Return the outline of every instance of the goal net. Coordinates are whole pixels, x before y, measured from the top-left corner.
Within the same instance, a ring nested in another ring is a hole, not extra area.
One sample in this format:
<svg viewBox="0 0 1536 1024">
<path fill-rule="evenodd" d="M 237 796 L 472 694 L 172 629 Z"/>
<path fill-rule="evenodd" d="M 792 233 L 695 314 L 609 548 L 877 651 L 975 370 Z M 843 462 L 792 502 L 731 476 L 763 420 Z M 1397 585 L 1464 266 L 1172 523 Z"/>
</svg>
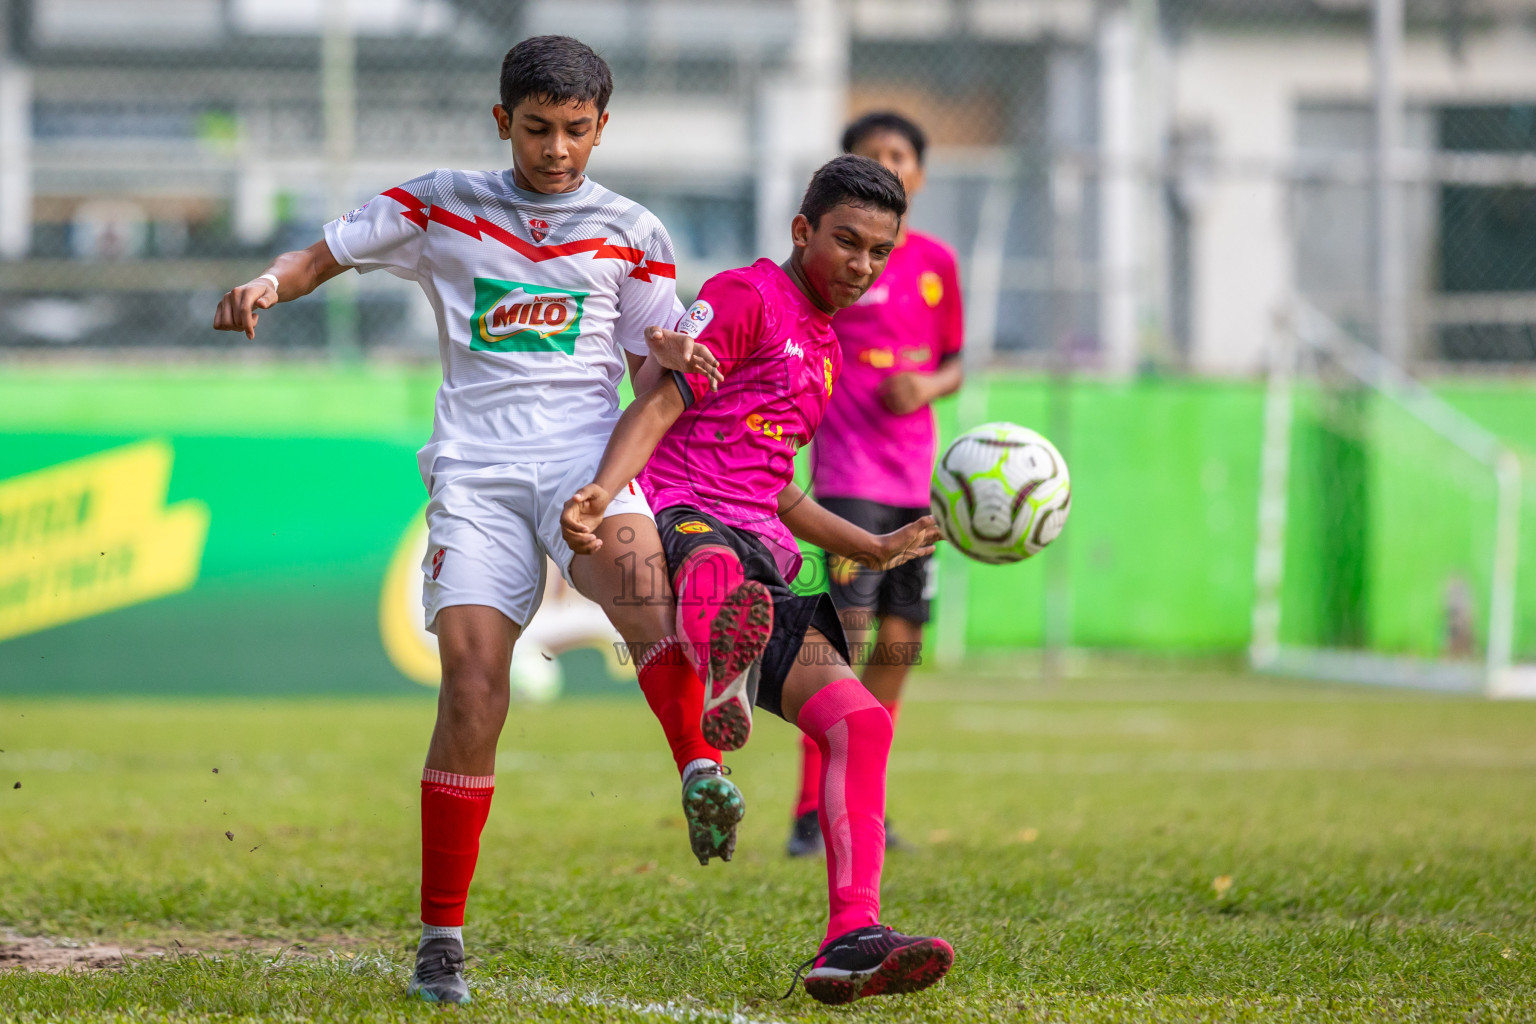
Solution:
<svg viewBox="0 0 1536 1024">
<path fill-rule="evenodd" d="M 1265 404 L 1251 661 L 1261 671 L 1342 681 L 1536 697 L 1536 553 L 1521 542 L 1536 536 L 1536 502 L 1526 500 L 1528 471 L 1515 451 L 1452 404 L 1355 339 L 1315 308 L 1298 303 L 1279 326 Z"/>
</svg>

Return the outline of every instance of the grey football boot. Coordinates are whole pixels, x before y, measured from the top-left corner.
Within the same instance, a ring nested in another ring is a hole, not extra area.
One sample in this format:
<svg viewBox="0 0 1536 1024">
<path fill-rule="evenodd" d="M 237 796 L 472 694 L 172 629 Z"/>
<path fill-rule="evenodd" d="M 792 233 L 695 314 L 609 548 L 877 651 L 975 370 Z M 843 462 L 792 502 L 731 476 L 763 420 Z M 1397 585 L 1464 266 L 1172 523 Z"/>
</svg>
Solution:
<svg viewBox="0 0 1536 1024">
<path fill-rule="evenodd" d="M 407 995 L 429 1002 L 458 1003 L 471 1003 L 471 996 L 463 975 L 465 956 L 461 940 L 449 936 L 423 940 L 417 951 L 415 968 L 409 983 Z"/>
<path fill-rule="evenodd" d="M 692 851 L 702 865 L 707 866 L 713 856 L 729 862 L 733 855 L 736 843 L 736 827 L 745 814 L 744 800 L 738 788 L 726 777 L 730 770 L 722 765 L 710 765 L 689 773 L 683 782 L 682 797 Z"/>
</svg>

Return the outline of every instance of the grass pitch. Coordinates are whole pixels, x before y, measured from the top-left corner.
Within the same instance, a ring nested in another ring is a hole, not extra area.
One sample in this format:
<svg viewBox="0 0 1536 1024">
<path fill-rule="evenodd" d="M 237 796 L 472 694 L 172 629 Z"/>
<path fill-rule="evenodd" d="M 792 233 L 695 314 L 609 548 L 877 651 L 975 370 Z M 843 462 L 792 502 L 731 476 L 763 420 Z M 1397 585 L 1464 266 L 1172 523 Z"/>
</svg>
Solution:
<svg viewBox="0 0 1536 1024">
<path fill-rule="evenodd" d="M 895 827 L 917 847 L 887 859 L 885 919 L 901 929 L 947 936 L 958 956 L 949 978 L 930 992 L 823 1009 L 803 994 L 777 999 L 822 932 L 823 866 L 782 858 L 795 763 L 791 729 L 764 716 L 748 749 L 730 759 L 749 804 L 735 863 L 700 868 L 688 853 L 675 776 L 655 725 L 639 700 L 513 707 L 466 929 L 475 1005 L 450 1010 L 403 999 L 415 937 L 417 780 L 433 709 L 428 701 L 0 702 L 0 935 L 167 948 L 172 953 L 114 968 L 58 974 L 0 970 L 0 1019 L 428 1019 L 445 1012 L 466 1020 L 787 1021 L 859 1016 L 902 1021 L 1237 1021 L 1536 1020 L 1536 706 L 1205 675 L 1067 682 L 1054 689 L 997 678 L 920 678 L 898 728 L 889 804 Z"/>
</svg>

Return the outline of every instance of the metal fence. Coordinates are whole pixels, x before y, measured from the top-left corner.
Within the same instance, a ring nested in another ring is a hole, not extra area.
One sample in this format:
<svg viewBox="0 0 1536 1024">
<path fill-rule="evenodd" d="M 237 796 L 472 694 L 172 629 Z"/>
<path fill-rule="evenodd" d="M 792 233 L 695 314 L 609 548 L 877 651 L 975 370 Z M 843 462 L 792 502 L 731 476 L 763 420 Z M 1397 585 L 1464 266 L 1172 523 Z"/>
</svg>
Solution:
<svg viewBox="0 0 1536 1024">
<path fill-rule="evenodd" d="M 1148 369 L 1246 375 L 1262 368 L 1276 312 L 1298 295 L 1405 363 L 1536 363 L 1536 0 L 305 0 L 7 0 L 0 77 L 0 353 L 387 352 L 429 359 L 436 348 L 431 312 L 406 285 L 375 274 L 267 318 L 255 345 L 208 329 L 217 295 L 260 271 L 273 254 L 313 242 L 323 221 L 373 193 L 435 166 L 504 166 L 509 159 L 490 122 L 501 54 L 525 34 L 568 31 L 600 48 L 616 71 L 612 123 L 592 175 L 653 208 L 674 235 L 685 294 L 715 271 L 783 250 L 788 216 L 810 170 L 833 152 L 844 120 L 872 108 L 902 110 L 933 136 L 928 182 L 912 220 L 956 247 L 966 281 L 973 365 L 1019 363 L 1125 374 Z"/>
</svg>

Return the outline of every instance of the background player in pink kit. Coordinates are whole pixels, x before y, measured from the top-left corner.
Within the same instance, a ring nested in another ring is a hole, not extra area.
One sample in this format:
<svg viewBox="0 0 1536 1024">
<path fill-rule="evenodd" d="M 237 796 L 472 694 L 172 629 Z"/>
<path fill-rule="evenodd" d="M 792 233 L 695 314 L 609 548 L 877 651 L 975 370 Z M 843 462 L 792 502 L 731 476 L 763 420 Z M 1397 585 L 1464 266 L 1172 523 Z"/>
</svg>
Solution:
<svg viewBox="0 0 1536 1024">
<path fill-rule="evenodd" d="M 720 752 L 699 737 L 703 689 L 673 634 L 672 597 L 666 579 L 624 568 L 662 557 L 649 505 L 636 486 L 628 486 L 595 529 L 608 543 L 602 553 L 576 557 L 561 537 L 558 514 L 570 491 L 591 478 L 619 410 L 618 385 L 626 368 L 638 370 L 647 352 L 644 330 L 677 318 L 672 243 L 650 211 L 585 177 L 585 168 L 607 122 L 612 80 L 608 66 L 591 48 L 567 36 L 526 38 L 505 55 L 495 116 L 499 137 L 512 143 L 513 167 L 504 171 L 437 170 L 405 183 L 327 225 L 323 242 L 276 259 L 268 273 L 224 296 L 214 326 L 253 335 L 262 309 L 301 296 L 348 269 L 385 270 L 421 285 L 437 316 L 444 381 L 437 394 L 432 439 L 418 457 L 430 497 L 423 591 L 427 627 L 437 634 L 443 671 L 438 710 L 421 785 L 422 935 L 408 992 L 430 1001 L 469 1002 L 462 971 L 465 905 L 493 792 L 496 744 L 508 711 L 510 653 L 542 596 L 547 555 L 580 592 L 601 605 L 636 657 L 639 683 L 665 732 L 680 770 L 694 855 L 729 859 L 743 805 L 735 787 L 720 774 Z"/>
<path fill-rule="evenodd" d="M 838 313 L 832 322 L 842 349 L 844 370 L 812 449 L 813 491 L 824 508 L 877 534 L 890 531 L 928 515 L 930 479 L 938 436 L 930 402 L 957 390 L 961 383 L 962 303 L 954 254 L 941 241 L 909 229 L 904 223 L 883 275 L 856 304 Z M 928 555 L 887 570 L 828 552 L 829 589 L 855 656 L 865 659 L 860 678 L 896 721 L 905 677 L 920 653 L 923 625 L 929 621 L 934 564 Z M 896 113 L 868 113 L 848 126 L 842 140 L 844 151 L 875 159 L 901 179 L 909 199 L 923 187 L 926 138 L 920 127 Z M 792 856 L 820 855 L 824 847 L 818 816 L 819 748 L 802 736 L 800 785 L 787 851 Z M 887 847 L 896 846 L 894 834 L 887 829 Z"/>
<path fill-rule="evenodd" d="M 804 979 L 808 993 L 828 1004 L 925 988 L 946 973 L 954 954 L 942 939 L 903 935 L 879 923 L 886 766 L 892 730 L 890 716 L 852 674 L 840 624 L 827 596 L 797 597 L 786 584 L 800 566 L 792 535 L 885 569 L 931 551 L 938 534 L 930 517 L 878 536 L 825 511 L 792 483 L 794 454 L 818 429 L 841 367 L 841 352 L 831 328 L 831 314 L 856 302 L 880 274 L 896 241 L 906 202 L 899 180 L 873 160 L 845 155 L 822 167 L 812 179 L 793 224 L 793 255 L 781 266 L 766 260 L 712 277 L 679 325 L 716 363 L 714 375 L 678 372 L 631 404 L 615 429 L 593 482 L 574 493 L 561 518 L 573 551 L 599 551 L 604 541 L 594 533 L 612 497 L 639 475 L 652 500 L 678 599 L 678 631 L 706 680 L 704 735 L 726 750 L 747 740 L 753 703 L 796 724 L 820 749 L 822 826 L 829 839 L 827 867 L 830 914 L 826 936 Z"/>
</svg>

